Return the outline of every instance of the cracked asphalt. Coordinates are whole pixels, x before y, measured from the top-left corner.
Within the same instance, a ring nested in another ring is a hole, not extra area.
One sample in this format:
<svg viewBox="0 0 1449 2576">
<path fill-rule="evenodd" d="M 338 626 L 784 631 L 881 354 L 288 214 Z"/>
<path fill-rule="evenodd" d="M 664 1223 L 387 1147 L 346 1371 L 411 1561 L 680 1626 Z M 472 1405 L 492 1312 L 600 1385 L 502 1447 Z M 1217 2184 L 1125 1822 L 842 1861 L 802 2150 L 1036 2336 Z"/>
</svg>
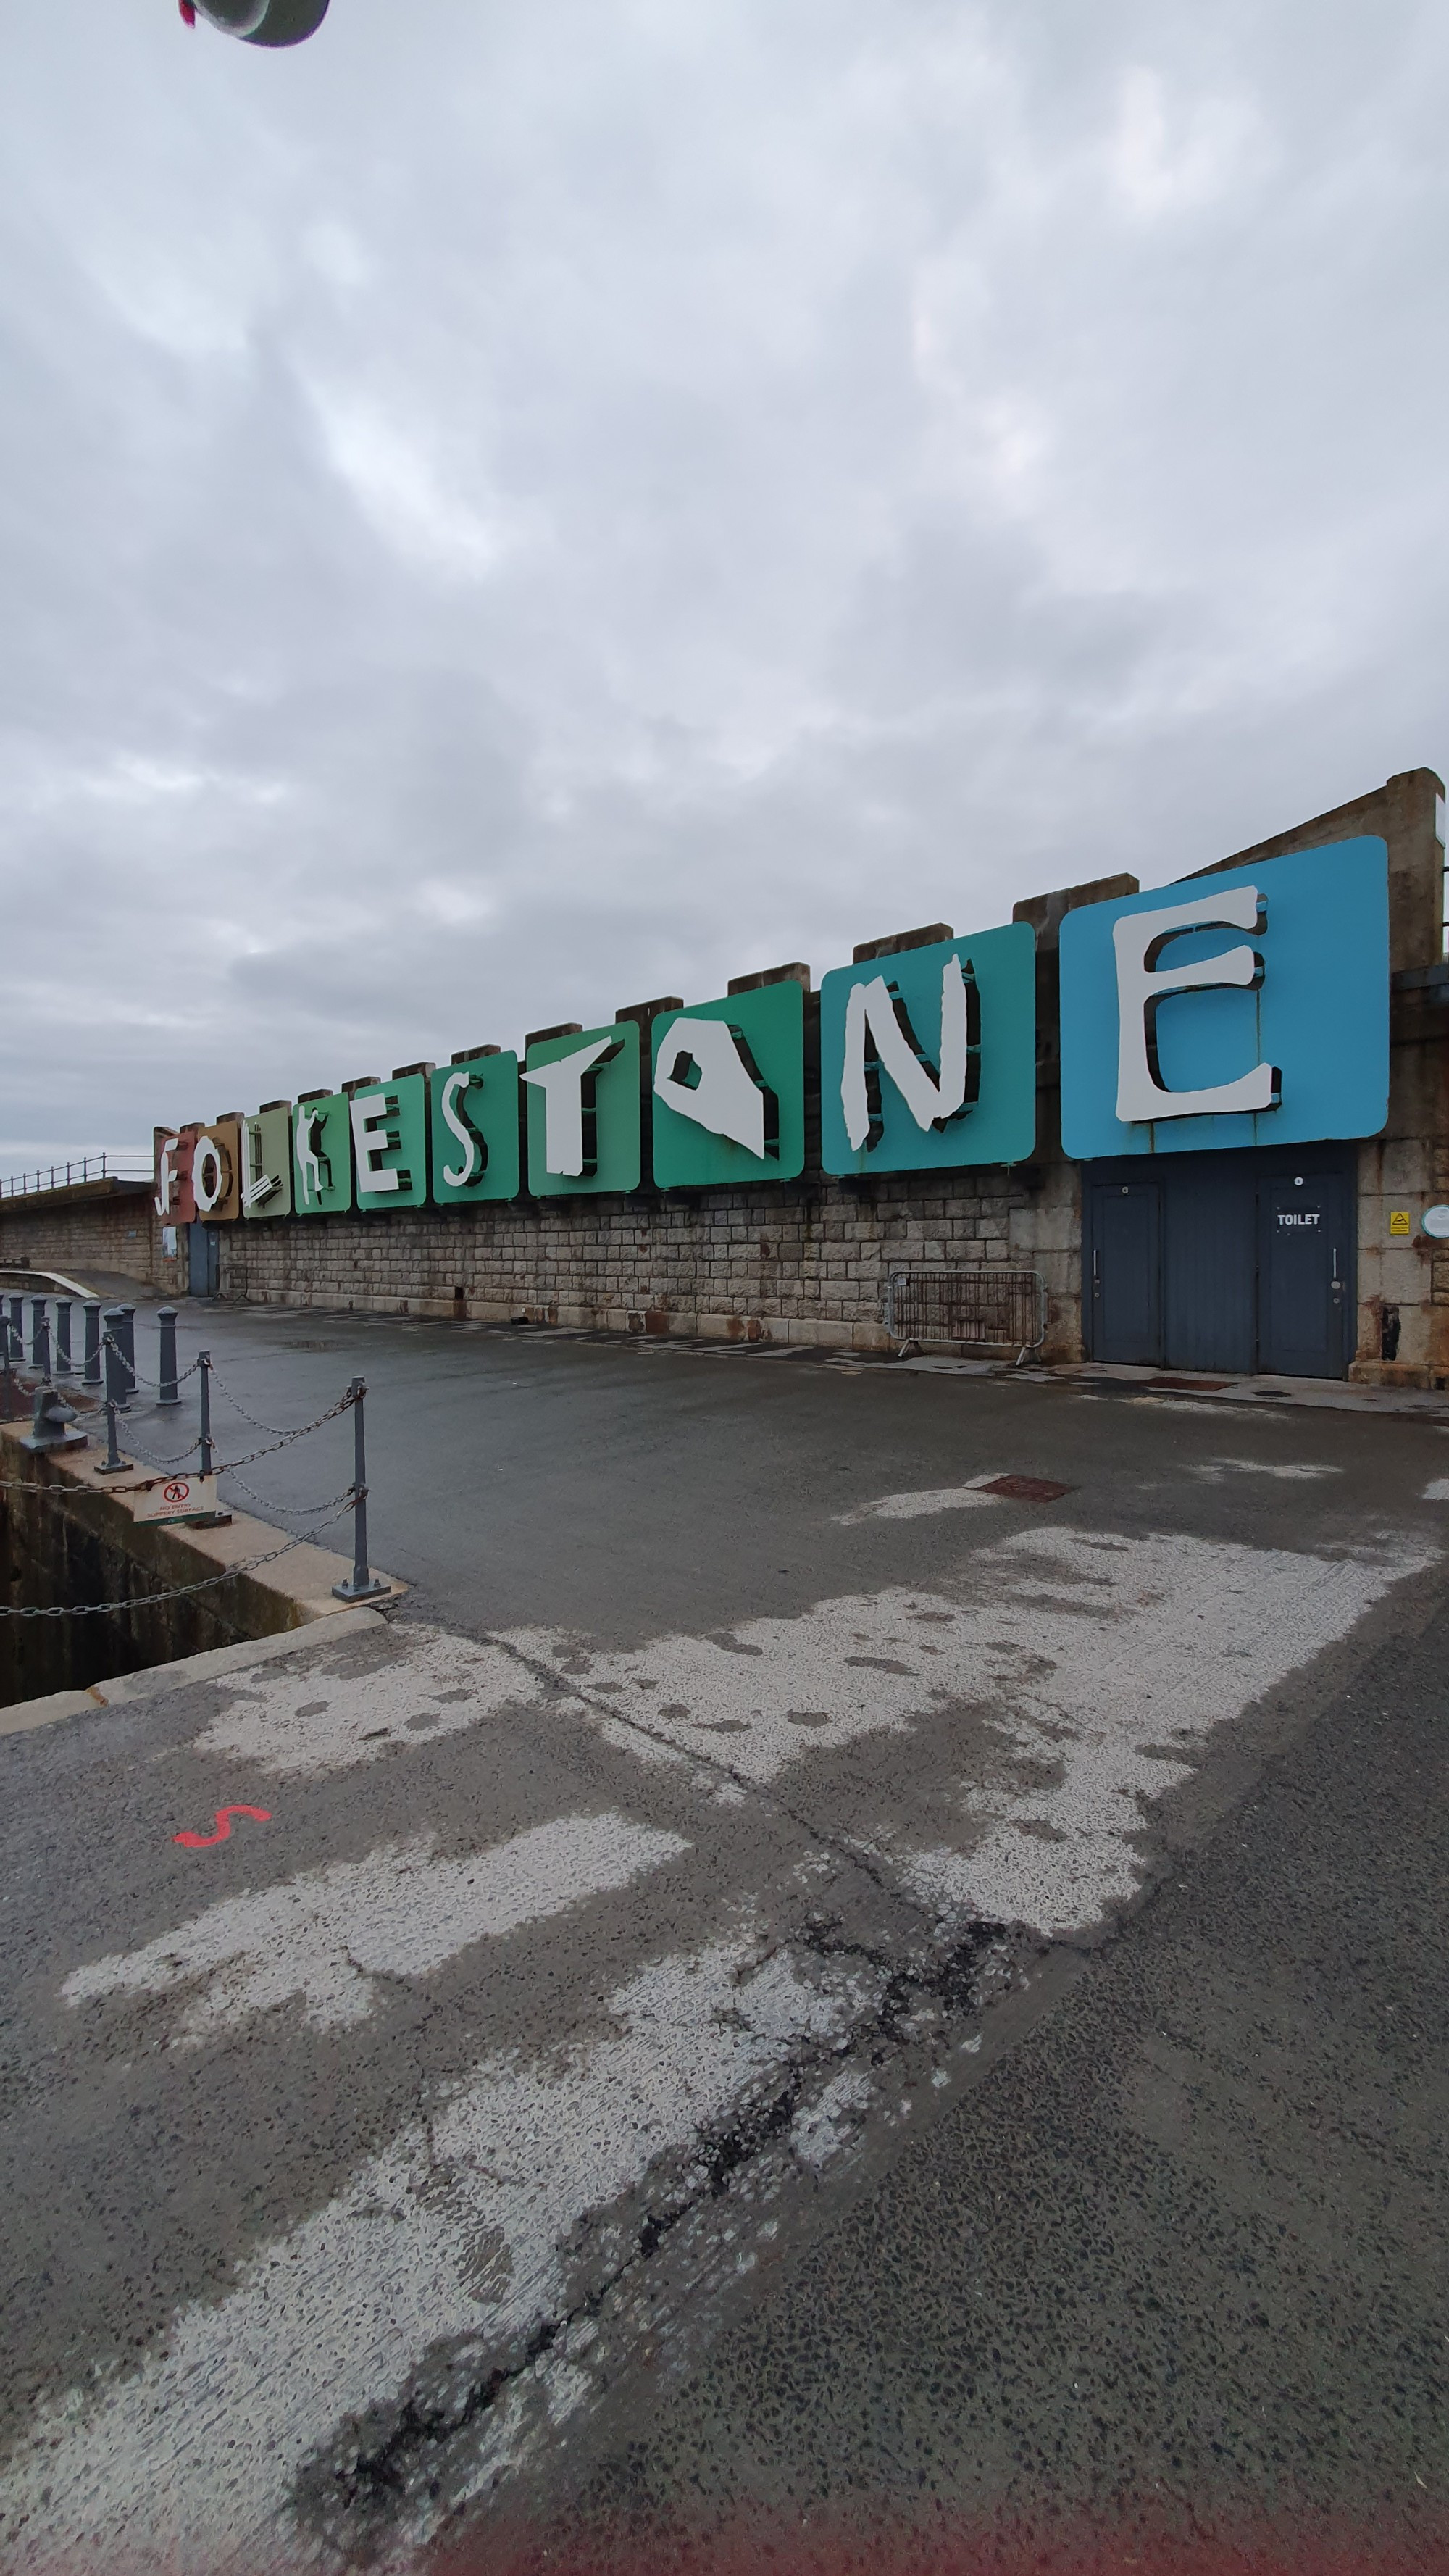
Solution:
<svg viewBox="0 0 1449 2576">
<path fill-rule="evenodd" d="M 942 2539 L 1004 2549 L 1031 2534 L 1345 2530 L 1429 2564 L 1444 2529 L 1443 1585 L 1445 1433 L 1425 1423 L 912 1373 L 831 1361 L 332 1317 L 188 1311 L 247 1408 L 281 1425 L 366 1374 L 375 1555 L 414 1587 L 403 1605 L 220 1676 L 0 1739 L 4 2019 L 0 2525 L 8 2567 L 406 2565 L 440 2551 L 472 2564 L 763 2550 L 823 2530 L 838 2560 Z M 277 1504 L 300 1507 L 337 1478 L 308 1442 L 265 1463 Z M 203 1850 L 173 1840 L 236 1803 L 260 1809 Z M 1002 1476 L 1058 1489 L 1026 1502 Z"/>
</svg>

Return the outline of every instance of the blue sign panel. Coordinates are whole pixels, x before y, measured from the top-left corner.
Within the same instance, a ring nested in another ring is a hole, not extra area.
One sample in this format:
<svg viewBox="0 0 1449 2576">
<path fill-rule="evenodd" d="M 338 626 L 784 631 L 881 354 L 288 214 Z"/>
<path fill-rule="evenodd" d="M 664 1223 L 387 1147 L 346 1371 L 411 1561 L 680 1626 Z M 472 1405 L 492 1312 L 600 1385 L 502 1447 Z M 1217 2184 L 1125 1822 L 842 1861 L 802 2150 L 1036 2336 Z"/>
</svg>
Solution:
<svg viewBox="0 0 1449 2576">
<path fill-rule="evenodd" d="M 1060 931 L 1062 1131 L 1066 1155 L 1077 1159 L 1360 1137 L 1378 1133 L 1387 1117 L 1389 972 L 1386 846 L 1367 836 L 1186 881 L 1067 913 Z"/>
<path fill-rule="evenodd" d="M 828 1174 L 854 1174 L 1017 1162 L 1030 1156 L 1035 1146 L 1035 935 L 1029 923 L 1013 924 L 835 970 L 823 977 L 820 996 L 822 1164 Z"/>
</svg>

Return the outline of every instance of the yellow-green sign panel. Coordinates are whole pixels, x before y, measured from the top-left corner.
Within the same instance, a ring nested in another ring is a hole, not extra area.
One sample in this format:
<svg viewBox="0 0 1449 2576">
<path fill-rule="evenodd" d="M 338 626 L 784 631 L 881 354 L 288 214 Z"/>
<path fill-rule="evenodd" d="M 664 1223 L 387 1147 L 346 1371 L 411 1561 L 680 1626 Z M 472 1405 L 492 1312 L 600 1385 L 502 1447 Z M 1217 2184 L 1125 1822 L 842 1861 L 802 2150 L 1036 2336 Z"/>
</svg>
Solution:
<svg viewBox="0 0 1449 2576">
<path fill-rule="evenodd" d="M 241 1212 L 244 1219 L 277 1218 L 292 1214 L 292 1187 L 291 1104 L 274 1102 L 242 1122 Z"/>
</svg>

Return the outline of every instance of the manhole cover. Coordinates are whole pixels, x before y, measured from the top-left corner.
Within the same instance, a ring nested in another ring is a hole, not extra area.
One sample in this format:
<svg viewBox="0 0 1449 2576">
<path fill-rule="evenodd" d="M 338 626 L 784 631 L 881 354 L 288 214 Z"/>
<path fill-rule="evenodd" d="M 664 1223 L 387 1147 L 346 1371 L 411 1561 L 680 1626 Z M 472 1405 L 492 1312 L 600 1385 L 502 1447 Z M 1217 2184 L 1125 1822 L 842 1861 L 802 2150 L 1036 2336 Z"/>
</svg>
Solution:
<svg viewBox="0 0 1449 2576">
<path fill-rule="evenodd" d="M 1060 1498 L 1074 1489 L 1068 1485 L 1051 1480 L 1021 1475 L 1009 1474 L 995 1479 L 978 1489 L 1004 1498 L 1033 1502 L 1048 1502 Z"/>
</svg>

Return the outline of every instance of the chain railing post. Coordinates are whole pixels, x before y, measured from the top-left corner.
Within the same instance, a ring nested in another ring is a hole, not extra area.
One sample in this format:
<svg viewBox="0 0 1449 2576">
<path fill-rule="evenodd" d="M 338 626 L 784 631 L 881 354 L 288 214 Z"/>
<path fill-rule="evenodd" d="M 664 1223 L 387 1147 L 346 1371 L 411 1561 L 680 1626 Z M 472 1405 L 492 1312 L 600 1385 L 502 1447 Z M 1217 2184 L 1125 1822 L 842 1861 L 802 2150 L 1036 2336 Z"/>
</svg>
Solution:
<svg viewBox="0 0 1449 2576">
<path fill-rule="evenodd" d="M 11 1295 L 9 1301 L 10 1322 L 14 1339 L 16 1365 L 23 1365 L 24 1351 L 23 1339 L 24 1305 L 23 1296 Z"/>
<path fill-rule="evenodd" d="M 55 1300 L 55 1374 L 73 1375 L 73 1364 L 71 1343 L 72 1301 L 66 1298 Z"/>
<path fill-rule="evenodd" d="M 101 1351 L 102 1324 L 100 1300 L 85 1299 L 83 1306 L 84 1346 L 83 1369 L 83 1383 L 89 1387 L 99 1386 L 102 1380 Z"/>
<path fill-rule="evenodd" d="M 107 1434 L 107 1449 L 105 1459 L 97 1464 L 96 1474 L 109 1475 L 121 1471 L 129 1465 L 119 1452 L 117 1436 L 117 1405 L 112 1395 L 108 1392 L 104 1404 Z M 108 1376 L 112 1357 L 108 1349 L 107 1358 Z"/>
<path fill-rule="evenodd" d="M 173 1307 L 163 1306 L 158 1312 L 159 1340 L 159 1406 L 172 1406 L 180 1403 L 177 1373 L 177 1312 Z"/>
<path fill-rule="evenodd" d="M 12 1366 L 12 1330 L 8 1316 L 0 1308 L 0 1350 L 3 1354 L 0 1364 L 3 1375 L 4 1419 L 8 1421 L 15 1419 L 15 1393 Z"/>
<path fill-rule="evenodd" d="M 204 1479 L 213 1473 L 213 1451 L 211 1431 L 210 1391 L 211 1359 L 209 1351 L 202 1351 L 197 1359 L 200 1384 L 200 1473 Z"/>
<path fill-rule="evenodd" d="M 364 1418 L 365 1381 L 360 1376 L 351 1382 L 349 1393 L 354 1415 L 354 1563 L 351 1577 L 332 1587 L 334 1597 L 350 1602 L 387 1593 L 389 1586 L 372 1575 L 368 1564 L 367 1495 Z"/>
<path fill-rule="evenodd" d="M 32 1301 L 32 1329 L 31 1362 L 41 1379 L 48 1382 L 50 1378 L 50 1336 L 47 1300 L 40 1298 Z"/>
</svg>

